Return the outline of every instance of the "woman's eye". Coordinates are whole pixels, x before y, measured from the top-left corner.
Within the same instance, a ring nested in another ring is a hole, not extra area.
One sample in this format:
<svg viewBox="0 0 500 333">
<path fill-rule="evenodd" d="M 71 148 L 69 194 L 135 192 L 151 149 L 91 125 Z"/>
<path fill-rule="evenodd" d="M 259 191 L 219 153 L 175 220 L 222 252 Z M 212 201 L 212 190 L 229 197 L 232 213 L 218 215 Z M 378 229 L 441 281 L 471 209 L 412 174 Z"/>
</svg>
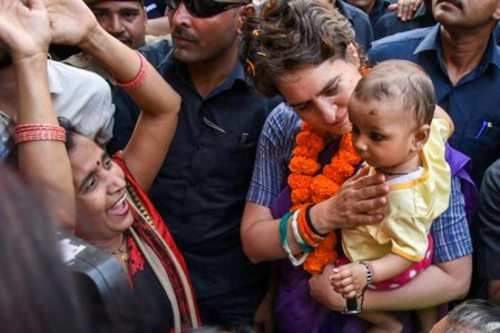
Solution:
<svg viewBox="0 0 500 333">
<path fill-rule="evenodd" d="M 385 136 L 381 135 L 383 134 L 375 133 L 371 133 L 370 136 L 371 140 L 376 141 L 381 141 L 385 139 Z"/>
<path fill-rule="evenodd" d="M 106 170 L 110 170 L 112 166 L 112 162 L 111 158 L 107 157 L 104 162 L 103 165 Z"/>
<path fill-rule="evenodd" d="M 83 192 L 86 193 L 88 193 L 92 191 L 95 187 L 97 182 L 95 178 L 96 177 L 93 177 L 87 181 L 83 188 Z"/>
</svg>

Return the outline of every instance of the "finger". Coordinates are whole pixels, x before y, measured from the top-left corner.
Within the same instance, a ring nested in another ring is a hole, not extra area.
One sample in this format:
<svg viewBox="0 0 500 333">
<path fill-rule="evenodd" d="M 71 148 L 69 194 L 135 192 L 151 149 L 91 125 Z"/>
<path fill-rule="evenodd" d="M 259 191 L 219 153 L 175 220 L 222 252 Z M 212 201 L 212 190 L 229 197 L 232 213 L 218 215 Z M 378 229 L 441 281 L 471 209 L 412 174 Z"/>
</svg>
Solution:
<svg viewBox="0 0 500 333">
<path fill-rule="evenodd" d="M 354 179 L 353 178 L 351 182 L 353 188 L 356 189 L 364 188 L 369 186 L 373 186 L 380 185 L 385 183 L 385 176 L 382 174 L 374 174 L 372 175 L 364 175 L 361 177 Z"/>
<path fill-rule="evenodd" d="M 346 278 L 340 281 L 340 283 L 339 283 L 344 289 L 350 286 L 353 286 L 353 280 L 350 276 L 349 278 Z"/>
<path fill-rule="evenodd" d="M 380 214 L 385 216 L 386 215 L 389 213 L 389 207 L 387 204 L 386 206 L 378 209 L 371 210 L 364 212 L 368 215 L 380 215 Z"/>
<path fill-rule="evenodd" d="M 350 184 L 351 183 L 355 183 L 355 182 L 363 177 L 367 176 L 369 172 L 369 168 L 362 168 L 360 171 L 346 181 L 346 185 Z"/>
<path fill-rule="evenodd" d="M 342 294 L 343 297 L 347 299 L 354 298 L 358 295 L 357 294 L 356 291 L 352 291 L 346 294 Z"/>
<path fill-rule="evenodd" d="M 384 215 L 380 214 L 381 215 L 356 215 L 352 216 L 349 222 L 349 226 L 346 225 L 345 227 L 350 228 L 356 227 L 360 225 L 367 225 L 380 223 L 384 220 Z"/>
<path fill-rule="evenodd" d="M 348 285 L 342 288 L 342 292 L 340 293 L 345 294 L 346 294 L 350 293 L 354 291 L 355 293 L 357 290 L 357 289 L 353 284 L 349 284 L 351 285 Z"/>
<path fill-rule="evenodd" d="M 391 4 L 386 8 L 390 11 L 397 11 L 399 6 L 398 5 L 396 2 L 395 4 Z"/>
<path fill-rule="evenodd" d="M 381 209 L 385 209 L 388 201 L 386 196 L 378 198 L 363 200 L 354 203 L 352 207 L 353 212 L 362 215 L 371 215 L 366 212 L 368 212 Z M 379 214 L 374 214 L 377 215 Z"/>
</svg>

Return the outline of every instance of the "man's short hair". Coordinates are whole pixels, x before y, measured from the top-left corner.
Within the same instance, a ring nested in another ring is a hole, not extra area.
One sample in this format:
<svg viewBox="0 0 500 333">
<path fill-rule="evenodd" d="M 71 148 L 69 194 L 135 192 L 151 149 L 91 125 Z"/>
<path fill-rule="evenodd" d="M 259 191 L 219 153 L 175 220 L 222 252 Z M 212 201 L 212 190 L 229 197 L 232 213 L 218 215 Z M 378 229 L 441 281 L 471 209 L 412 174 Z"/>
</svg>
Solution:
<svg viewBox="0 0 500 333">
<path fill-rule="evenodd" d="M 142 5 L 144 6 L 144 0 L 84 0 L 85 2 L 88 6 L 92 6 L 102 2 L 113 1 L 129 1 L 127 2 L 133 1 L 138 2 Z"/>
<path fill-rule="evenodd" d="M 402 60 L 389 60 L 376 65 L 366 77 L 362 78 L 356 87 L 353 96 L 355 98 L 362 101 L 394 99 L 401 101 L 404 108 L 413 113 L 418 124 L 430 124 L 434 115 L 436 103 L 436 95 L 432 81 L 420 66 L 408 61 Z"/>
</svg>

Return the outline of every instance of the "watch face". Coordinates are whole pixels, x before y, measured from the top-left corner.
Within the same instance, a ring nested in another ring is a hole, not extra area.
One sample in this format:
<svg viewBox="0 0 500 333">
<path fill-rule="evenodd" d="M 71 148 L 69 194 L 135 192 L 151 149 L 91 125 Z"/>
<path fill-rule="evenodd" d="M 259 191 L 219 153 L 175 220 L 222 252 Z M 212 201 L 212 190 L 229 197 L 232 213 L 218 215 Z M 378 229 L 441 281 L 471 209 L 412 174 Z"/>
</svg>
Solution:
<svg viewBox="0 0 500 333">
<path fill-rule="evenodd" d="M 11 119 L 4 113 L 0 111 L 0 161 L 5 161 L 14 148 L 13 131 L 13 123 Z"/>
</svg>

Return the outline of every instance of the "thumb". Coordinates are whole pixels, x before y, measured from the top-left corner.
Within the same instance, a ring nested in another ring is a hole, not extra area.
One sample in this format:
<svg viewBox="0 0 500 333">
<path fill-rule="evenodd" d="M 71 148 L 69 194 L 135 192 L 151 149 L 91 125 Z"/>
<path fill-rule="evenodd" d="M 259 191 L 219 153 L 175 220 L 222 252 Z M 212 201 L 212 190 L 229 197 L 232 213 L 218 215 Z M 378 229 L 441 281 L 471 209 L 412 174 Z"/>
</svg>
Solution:
<svg viewBox="0 0 500 333">
<path fill-rule="evenodd" d="M 393 3 L 395 4 L 391 4 L 386 8 L 390 11 L 394 11 L 398 10 L 399 5 L 397 4 L 399 3 Z"/>
</svg>

